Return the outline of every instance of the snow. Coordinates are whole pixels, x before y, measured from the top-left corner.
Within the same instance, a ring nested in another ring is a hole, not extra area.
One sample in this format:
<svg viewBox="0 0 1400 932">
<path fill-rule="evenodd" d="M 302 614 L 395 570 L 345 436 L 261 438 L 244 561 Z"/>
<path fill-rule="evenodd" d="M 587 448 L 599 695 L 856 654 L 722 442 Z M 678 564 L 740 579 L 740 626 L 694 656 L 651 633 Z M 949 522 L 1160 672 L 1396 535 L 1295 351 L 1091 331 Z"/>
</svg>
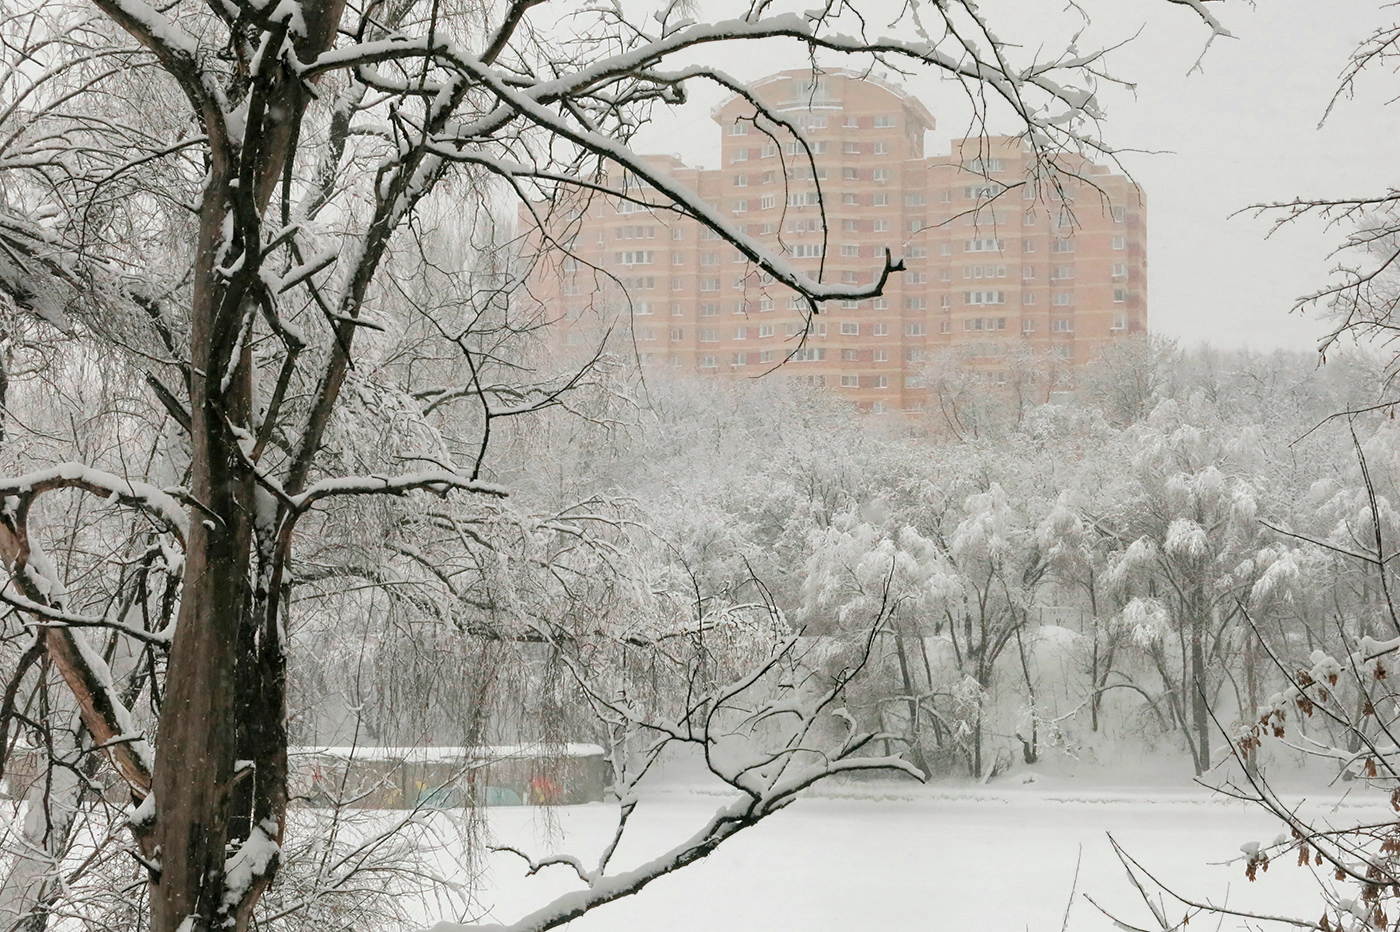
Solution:
<svg viewBox="0 0 1400 932">
<path fill-rule="evenodd" d="M 278 833 L 278 824 L 271 820 L 265 820 L 252 828 L 249 836 L 232 856 L 227 859 L 225 869 L 225 890 L 223 903 L 231 908 L 241 900 L 256 878 L 265 874 L 274 857 L 280 853 L 280 847 L 274 839 Z"/>
<path fill-rule="evenodd" d="M 1107 831 L 1153 873 L 1187 893 L 1244 908 L 1314 917 L 1322 911 L 1312 876 L 1283 855 L 1252 884 L 1244 878 L 1243 839 L 1275 838 L 1279 824 L 1258 810 L 1189 785 L 1157 790 L 1081 789 L 1052 777 L 1034 783 L 975 788 L 872 784 L 839 787 L 798 803 L 719 848 L 712 856 L 569 924 L 570 932 L 604 932 L 663 928 L 677 932 L 735 932 L 964 929 L 989 928 L 1054 932 L 1060 927 L 1081 857 L 1077 889 L 1133 925 L 1150 926 L 1151 917 L 1130 886 L 1106 838 Z M 537 859 L 559 850 L 584 858 L 606 846 L 616 814 L 615 805 L 591 804 L 542 812 L 528 807 L 491 809 L 487 812 L 494 843 L 514 845 Z M 644 795 L 615 859 L 617 870 L 626 870 L 688 835 L 724 802 L 718 797 L 677 789 Z M 526 879 L 524 861 L 501 853 L 490 860 L 482 901 L 491 911 L 475 920 L 485 928 L 511 923 L 579 884 L 568 870 L 547 871 Z M 1069 928 L 1086 932 L 1106 932 L 1115 926 L 1081 896 L 1074 897 Z M 1366 818 L 1370 807 L 1383 814 L 1384 802 L 1379 798 L 1345 805 L 1339 818 Z M 1181 910 L 1168 902 L 1166 913 L 1179 922 Z M 474 928 L 443 924 L 441 930 Z"/>
</svg>

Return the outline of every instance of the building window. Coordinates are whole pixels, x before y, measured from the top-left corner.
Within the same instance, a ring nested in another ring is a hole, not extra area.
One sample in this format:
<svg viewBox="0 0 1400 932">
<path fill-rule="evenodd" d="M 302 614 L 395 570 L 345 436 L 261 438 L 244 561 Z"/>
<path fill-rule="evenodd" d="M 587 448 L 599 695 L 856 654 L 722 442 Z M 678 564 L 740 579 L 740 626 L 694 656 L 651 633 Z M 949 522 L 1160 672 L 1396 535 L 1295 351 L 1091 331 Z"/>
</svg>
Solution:
<svg viewBox="0 0 1400 932">
<path fill-rule="evenodd" d="M 874 128 L 886 128 L 893 127 L 897 124 L 893 115 L 877 115 L 874 119 Z"/>
<path fill-rule="evenodd" d="M 872 351 L 872 361 L 877 362 L 887 362 L 889 358 L 888 350 L 884 349 L 877 349 Z"/>
<path fill-rule="evenodd" d="M 908 207 L 916 207 L 921 206 L 927 203 L 927 197 L 921 193 L 904 194 L 903 201 L 904 205 Z"/>
<path fill-rule="evenodd" d="M 1027 239 L 1023 241 L 1023 253 L 1028 254 L 1034 254 L 1037 250 L 1035 240 Z"/>
<path fill-rule="evenodd" d="M 1073 347 L 1069 343 L 1055 347 L 1055 355 L 1062 360 L 1070 360 L 1073 356 Z"/>
<path fill-rule="evenodd" d="M 1059 318 L 1052 321 L 1052 332 L 1061 333 L 1072 333 L 1074 329 L 1072 319 Z"/>
<path fill-rule="evenodd" d="M 703 278 L 700 282 L 700 290 L 706 292 L 720 290 L 720 283 L 718 278 Z"/>
<path fill-rule="evenodd" d="M 759 363 L 764 364 L 773 363 L 774 353 L 770 350 L 759 352 Z"/>
<path fill-rule="evenodd" d="M 939 306 L 943 309 L 947 309 L 951 308 L 951 295 L 945 294 L 940 296 Z"/>
<path fill-rule="evenodd" d="M 649 315 L 653 314 L 652 304 L 646 300 L 641 302 L 637 302 L 634 306 L 634 314 L 639 316 L 644 315 Z"/>
<path fill-rule="evenodd" d="M 673 341 L 680 341 L 684 339 L 684 329 L 679 327 L 674 327 L 670 329 L 670 339 Z"/>
<path fill-rule="evenodd" d="M 922 271 L 910 271 L 904 273 L 904 280 L 905 284 L 921 284 L 927 281 L 926 273 Z"/>
<path fill-rule="evenodd" d="M 731 158 L 731 163 L 746 162 L 749 157 L 749 150 L 746 148 L 740 148 L 733 151 Z"/>
<path fill-rule="evenodd" d="M 903 301 L 905 310 L 919 310 L 926 308 L 926 298 L 919 296 L 906 296 Z"/>
<path fill-rule="evenodd" d="M 712 328 L 708 328 L 700 330 L 700 342 L 718 342 L 718 337 L 717 330 Z"/>
<path fill-rule="evenodd" d="M 905 324 L 905 336 L 920 336 L 924 334 L 924 324 L 920 322 L 910 322 Z"/>
<path fill-rule="evenodd" d="M 733 136 L 746 136 L 748 133 L 748 123 L 737 121 L 728 127 L 728 135 Z"/>
<path fill-rule="evenodd" d="M 718 316 L 718 305 L 714 303 L 704 303 L 701 308 L 701 317 Z"/>
<path fill-rule="evenodd" d="M 1128 297 L 1126 289 L 1114 289 L 1113 297 L 1114 303 L 1125 303 Z"/>
<path fill-rule="evenodd" d="M 1036 297 L 1034 293 L 1029 291 L 1022 292 L 1022 302 L 1023 306 L 1032 306 L 1036 304 Z"/>
<path fill-rule="evenodd" d="M 884 310 L 888 309 L 888 300 L 886 297 L 882 296 L 872 300 L 872 309 L 877 310 Z"/>
<path fill-rule="evenodd" d="M 1023 217 L 1023 226 L 1028 227 L 1032 227 L 1036 225 L 1036 214 L 1034 210 L 1025 210 Z"/>
<path fill-rule="evenodd" d="M 877 168 L 872 171 L 872 177 L 875 182 L 883 184 L 889 181 L 891 173 L 889 169 Z"/>
<path fill-rule="evenodd" d="M 843 154 L 852 155 L 857 155 L 861 154 L 861 146 L 859 142 L 851 141 L 847 141 L 843 143 Z"/>
<path fill-rule="evenodd" d="M 877 389 L 883 389 L 888 388 L 889 384 L 888 375 L 878 375 L 874 377 L 873 383 L 873 387 Z"/>
<path fill-rule="evenodd" d="M 671 230 L 671 241 L 682 241 L 685 237 L 685 232 L 683 228 L 679 227 L 673 227 Z"/>
<path fill-rule="evenodd" d="M 1114 263 L 1112 267 L 1112 279 L 1122 279 L 1127 277 L 1127 267 L 1125 263 Z"/>
<path fill-rule="evenodd" d="M 732 212 L 735 214 L 746 213 L 748 209 L 748 199 L 738 199 L 733 202 Z"/>
<path fill-rule="evenodd" d="M 1075 252 L 1075 240 L 1071 238 L 1056 238 L 1051 241 L 1051 253 L 1071 253 Z"/>
<path fill-rule="evenodd" d="M 776 199 L 775 195 L 763 195 L 760 199 L 760 209 L 772 209 L 776 207 Z"/>
<path fill-rule="evenodd" d="M 859 221 L 852 219 L 842 220 L 842 232 L 859 232 Z"/>
<path fill-rule="evenodd" d="M 965 304 L 970 305 L 1005 304 L 1005 291 L 995 290 L 997 291 L 980 291 L 964 292 Z"/>
<path fill-rule="evenodd" d="M 980 238 L 964 241 L 964 252 L 972 253 L 981 252 L 1001 252 L 1003 248 L 1002 240 L 994 238 Z"/>
<path fill-rule="evenodd" d="M 859 375 L 841 375 L 841 387 L 846 388 L 854 388 L 859 387 Z"/>
<path fill-rule="evenodd" d="M 840 357 L 842 361 L 851 362 L 858 361 L 859 357 L 858 351 L 854 349 L 842 349 Z"/>
<path fill-rule="evenodd" d="M 738 353 L 734 353 L 732 357 L 732 365 L 737 366 L 742 366 L 747 364 L 748 360 L 747 353 L 740 352 Z"/>
<path fill-rule="evenodd" d="M 748 337 L 748 329 L 744 326 L 735 327 L 734 336 L 734 340 L 746 340 Z"/>
<path fill-rule="evenodd" d="M 616 261 L 620 264 L 626 266 L 651 264 L 653 260 L 653 255 L 652 251 L 647 250 L 645 251 L 630 251 L 615 253 Z"/>
<path fill-rule="evenodd" d="M 1112 215 L 1115 223 L 1124 223 L 1126 218 L 1126 211 L 1124 207 L 1120 206 L 1112 207 Z"/>
<path fill-rule="evenodd" d="M 888 206 L 888 194 L 881 192 L 872 195 L 872 206 L 877 207 L 883 207 Z"/>
<path fill-rule="evenodd" d="M 1119 315 L 1113 316 L 1110 331 L 1123 331 L 1128 329 L 1128 320 L 1126 315 Z"/>
<path fill-rule="evenodd" d="M 872 232 L 885 232 L 889 231 L 891 225 L 889 220 L 881 219 L 872 221 Z"/>
<path fill-rule="evenodd" d="M 1074 275 L 1074 269 L 1070 266 L 1056 266 L 1052 268 L 1051 277 L 1051 281 L 1060 281 L 1073 279 Z"/>
<path fill-rule="evenodd" d="M 1119 235 L 1112 237 L 1112 249 L 1117 250 L 1122 250 L 1126 249 L 1126 237 Z"/>
<path fill-rule="evenodd" d="M 671 316 L 676 317 L 683 316 L 683 306 L 678 303 L 672 303 L 670 306 L 670 312 Z"/>
<path fill-rule="evenodd" d="M 940 256 L 952 256 L 952 243 L 942 243 L 940 246 Z"/>
<path fill-rule="evenodd" d="M 924 218 L 910 218 L 907 222 L 906 227 L 908 232 L 912 234 L 918 233 L 924 229 L 926 225 Z"/>
<path fill-rule="evenodd" d="M 889 335 L 889 327 L 887 323 L 876 323 L 872 325 L 872 335 L 877 336 L 885 336 Z"/>
<path fill-rule="evenodd" d="M 759 326 L 758 331 L 758 338 L 766 338 L 774 336 L 774 325 L 769 324 Z"/>
<path fill-rule="evenodd" d="M 740 173 L 733 176 L 733 182 L 734 186 L 742 186 L 740 187 L 748 186 L 748 177 L 747 173 Z"/>
<path fill-rule="evenodd" d="M 1032 266 L 1027 265 L 1022 267 L 1022 277 L 1023 281 L 1030 281 L 1036 279 L 1036 269 Z"/>
<path fill-rule="evenodd" d="M 1022 322 L 1022 333 L 1029 333 L 1034 332 L 1036 328 L 1035 321 L 1032 319 L 1024 319 Z"/>
<path fill-rule="evenodd" d="M 840 328 L 840 333 L 843 335 L 859 335 L 859 322 L 842 322 Z"/>
</svg>

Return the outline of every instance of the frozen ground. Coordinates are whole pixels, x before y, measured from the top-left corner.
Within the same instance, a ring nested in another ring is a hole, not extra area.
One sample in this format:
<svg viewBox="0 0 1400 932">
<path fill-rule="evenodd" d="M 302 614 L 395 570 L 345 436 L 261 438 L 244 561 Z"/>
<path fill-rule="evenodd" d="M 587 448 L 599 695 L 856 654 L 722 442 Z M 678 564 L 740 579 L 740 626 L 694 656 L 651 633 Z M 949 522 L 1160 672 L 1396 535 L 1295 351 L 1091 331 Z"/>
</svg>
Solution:
<svg viewBox="0 0 1400 932">
<path fill-rule="evenodd" d="M 1051 932 L 1060 930 L 1081 850 L 1083 858 L 1068 928 L 1105 931 L 1113 925 L 1082 897 L 1087 894 L 1134 925 L 1151 925 L 1151 916 L 1132 891 L 1105 838 L 1109 831 L 1146 866 L 1179 889 L 1234 906 L 1319 917 L 1321 910 L 1312 875 L 1289 861 L 1277 863 L 1251 885 L 1237 860 L 1242 842 L 1274 840 L 1280 827 L 1258 811 L 1194 787 L 1145 791 L 1083 786 L 1071 781 L 1043 781 L 981 788 L 895 786 L 840 788 L 800 802 L 694 865 L 568 926 L 574 932 L 825 932 L 982 929 Z M 615 807 L 594 804 L 554 810 L 552 823 L 533 808 L 492 809 L 489 822 L 496 842 L 516 845 L 538 856 L 555 850 L 577 853 L 590 863 L 611 831 Z M 686 836 L 723 800 L 704 793 L 669 787 L 646 798 L 614 865 L 628 867 Z M 510 922 L 571 886 L 563 867 L 526 880 L 520 861 L 500 854 L 492 859 L 483 904 L 493 907 L 485 921 Z M 1379 798 L 1350 798 L 1331 812 L 1337 822 L 1384 814 Z M 1316 797 L 1336 802 L 1336 790 Z"/>
</svg>

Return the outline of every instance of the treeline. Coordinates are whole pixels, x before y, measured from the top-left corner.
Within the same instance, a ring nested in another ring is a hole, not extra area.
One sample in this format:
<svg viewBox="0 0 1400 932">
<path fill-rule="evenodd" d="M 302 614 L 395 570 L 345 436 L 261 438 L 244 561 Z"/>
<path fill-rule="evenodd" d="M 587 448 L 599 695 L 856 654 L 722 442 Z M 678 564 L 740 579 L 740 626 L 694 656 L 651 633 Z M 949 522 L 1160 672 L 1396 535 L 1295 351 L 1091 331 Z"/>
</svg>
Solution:
<svg viewBox="0 0 1400 932">
<path fill-rule="evenodd" d="M 1395 634 L 1387 559 L 1400 536 L 1400 438 L 1385 409 L 1338 416 L 1373 403 L 1384 377 L 1379 364 L 1361 354 L 1319 366 L 1312 355 L 1181 351 L 1169 342 L 1141 340 L 1096 363 L 1054 404 L 989 405 L 957 416 L 977 431 L 947 429 L 953 397 L 921 414 L 885 418 L 859 415 L 835 399 L 777 376 L 735 383 L 651 378 L 580 420 L 554 421 L 534 439 L 529 459 L 551 465 L 527 477 L 529 494 L 560 506 L 590 498 L 618 503 L 638 529 L 629 555 L 641 588 L 704 625 L 739 605 L 769 605 L 809 640 L 813 668 L 837 666 L 873 617 L 888 617 L 873 667 L 851 690 L 848 708 L 895 737 L 885 745 L 927 773 L 984 776 L 1048 753 L 1113 755 L 1149 744 L 1181 748 L 1198 774 L 1218 763 L 1228 730 L 1251 719 L 1315 647 Z"/>
</svg>

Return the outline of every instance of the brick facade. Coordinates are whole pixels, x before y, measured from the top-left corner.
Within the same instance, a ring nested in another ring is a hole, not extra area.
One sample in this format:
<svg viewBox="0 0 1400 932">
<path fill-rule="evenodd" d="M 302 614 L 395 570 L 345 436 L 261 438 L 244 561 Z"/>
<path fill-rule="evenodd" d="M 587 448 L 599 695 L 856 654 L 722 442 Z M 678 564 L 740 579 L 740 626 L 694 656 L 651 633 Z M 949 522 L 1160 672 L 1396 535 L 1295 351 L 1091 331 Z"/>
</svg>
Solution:
<svg viewBox="0 0 1400 932">
<path fill-rule="evenodd" d="M 693 169 L 674 157 L 648 157 L 648 163 L 686 186 L 766 245 L 784 248 L 793 263 L 814 275 L 824 257 L 824 281 L 869 282 L 882 269 L 885 249 L 904 259 L 908 270 L 891 276 L 882 298 L 828 303 L 805 334 L 803 310 L 785 287 L 765 280 L 736 250 L 692 221 L 601 196 L 550 227 L 566 233 L 576 259 L 537 269 L 530 290 L 556 321 L 551 334 L 561 349 L 588 352 L 605 326 L 633 339 L 642 364 L 721 374 L 758 375 L 792 355 L 782 372 L 830 387 L 873 410 L 920 407 L 925 401 L 921 369 L 935 352 L 954 349 L 993 383 L 1004 378 L 1007 353 L 1025 350 L 1073 365 L 1086 362 L 1106 343 L 1146 329 L 1145 205 L 1141 190 L 1123 176 L 1079 159 L 1061 197 L 1027 175 L 1029 154 L 1017 138 L 973 137 L 954 141 L 949 155 L 925 156 L 922 141 L 934 118 L 920 102 L 889 84 L 841 71 L 816 80 L 807 70 L 776 74 L 753 85 L 755 95 L 805 131 L 821 188 L 821 208 L 809 158 L 791 133 L 779 129 L 771 138 L 755 125 L 753 106 L 736 96 L 712 112 L 722 134 L 720 169 Z M 823 210 L 829 243 L 821 256 Z"/>
</svg>

